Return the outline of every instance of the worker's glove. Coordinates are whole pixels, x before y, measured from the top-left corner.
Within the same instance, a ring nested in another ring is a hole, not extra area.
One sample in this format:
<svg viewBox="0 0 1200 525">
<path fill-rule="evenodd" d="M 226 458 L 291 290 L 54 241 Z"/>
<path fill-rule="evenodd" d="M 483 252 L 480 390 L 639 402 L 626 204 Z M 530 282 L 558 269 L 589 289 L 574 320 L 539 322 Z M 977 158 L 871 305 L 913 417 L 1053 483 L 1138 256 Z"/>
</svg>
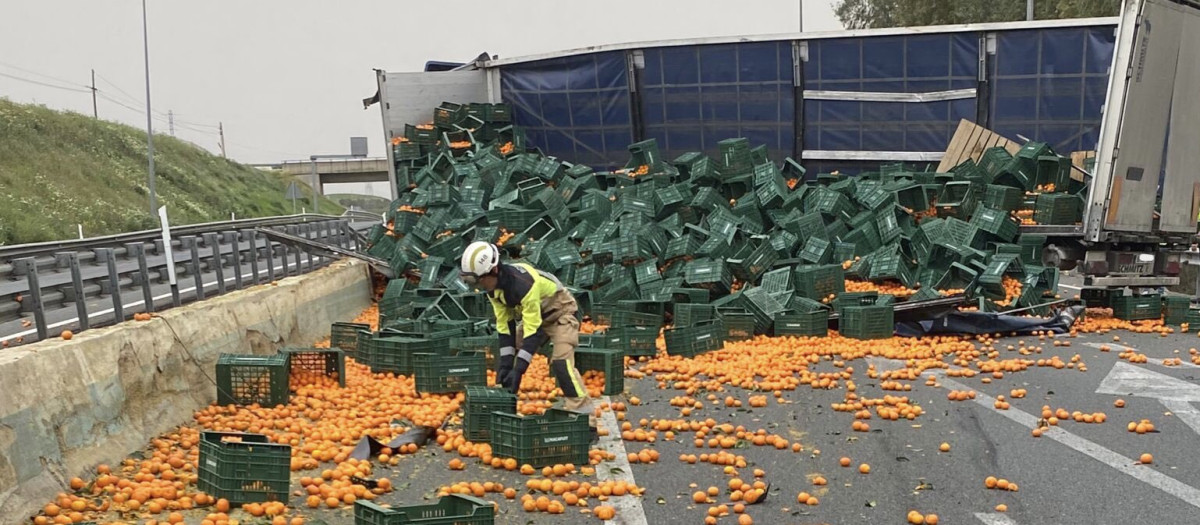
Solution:
<svg viewBox="0 0 1200 525">
<path fill-rule="evenodd" d="M 514 365 L 515 350 L 512 346 L 500 348 L 499 366 L 497 370 L 497 385 L 506 386 L 508 377 L 511 373 Z"/>
<path fill-rule="evenodd" d="M 505 385 L 514 394 L 518 394 L 522 378 L 529 366 L 533 355 L 523 350 L 517 356 L 514 362 L 514 368 L 508 377 L 508 380 Z"/>
</svg>

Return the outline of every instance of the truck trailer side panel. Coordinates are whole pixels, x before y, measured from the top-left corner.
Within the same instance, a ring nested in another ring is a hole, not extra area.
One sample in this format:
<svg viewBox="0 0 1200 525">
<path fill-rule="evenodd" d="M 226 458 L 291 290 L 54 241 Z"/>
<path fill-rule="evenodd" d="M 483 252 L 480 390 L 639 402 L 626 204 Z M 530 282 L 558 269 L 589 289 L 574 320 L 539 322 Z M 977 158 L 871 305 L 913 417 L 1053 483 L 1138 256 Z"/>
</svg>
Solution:
<svg viewBox="0 0 1200 525">
<path fill-rule="evenodd" d="M 1184 17 L 1183 42 L 1179 48 L 1173 103 L 1171 109 L 1170 132 L 1166 165 L 1167 178 L 1163 188 L 1162 213 L 1160 229 L 1164 231 L 1193 234 L 1197 232 L 1197 219 L 1200 214 L 1200 164 L 1200 15 Z"/>
</svg>

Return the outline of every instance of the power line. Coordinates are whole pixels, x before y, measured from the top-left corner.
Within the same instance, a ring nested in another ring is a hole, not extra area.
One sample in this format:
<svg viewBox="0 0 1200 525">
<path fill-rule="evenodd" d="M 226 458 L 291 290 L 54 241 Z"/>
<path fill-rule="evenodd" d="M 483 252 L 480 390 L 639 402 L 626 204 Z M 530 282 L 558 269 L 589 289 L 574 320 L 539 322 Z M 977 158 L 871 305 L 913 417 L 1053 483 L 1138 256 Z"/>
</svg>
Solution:
<svg viewBox="0 0 1200 525">
<path fill-rule="evenodd" d="M 82 93 L 90 93 L 92 90 L 82 87 L 77 88 L 73 87 L 56 85 L 40 81 L 0 72 L 0 76 L 23 82 L 24 82 L 50 88 Z"/>
<path fill-rule="evenodd" d="M 26 73 L 65 84 L 72 85 L 78 85 L 73 81 L 64 79 L 45 74 L 32 70 L 4 62 L 0 62 L 1 65 Z"/>
<path fill-rule="evenodd" d="M 113 82 L 104 77 L 103 75 L 97 74 L 97 76 L 101 81 L 117 90 L 120 93 L 125 96 L 128 100 L 138 104 L 143 102 L 139 99 L 131 95 L 125 91 L 119 86 Z"/>
</svg>

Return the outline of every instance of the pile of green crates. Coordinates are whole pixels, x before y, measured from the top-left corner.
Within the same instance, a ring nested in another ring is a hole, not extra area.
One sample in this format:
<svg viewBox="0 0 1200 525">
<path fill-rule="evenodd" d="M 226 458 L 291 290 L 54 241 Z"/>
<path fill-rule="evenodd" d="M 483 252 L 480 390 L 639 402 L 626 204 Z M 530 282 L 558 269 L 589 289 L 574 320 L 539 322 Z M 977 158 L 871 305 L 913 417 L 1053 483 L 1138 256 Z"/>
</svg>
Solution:
<svg viewBox="0 0 1200 525">
<path fill-rule="evenodd" d="M 234 504 L 271 501 L 287 502 L 289 497 L 291 446 L 271 442 L 267 436 L 259 434 L 227 433 L 207 431 L 201 433 L 197 485 L 199 490 L 215 498 L 227 500 Z"/>
<path fill-rule="evenodd" d="M 471 496 L 459 494 L 452 494 L 439 498 L 436 503 L 426 504 L 402 505 L 386 507 L 367 501 L 356 501 L 354 505 L 354 525 L 493 525 L 495 521 L 496 507 L 492 502 Z"/>
<path fill-rule="evenodd" d="M 560 464 L 572 463 L 578 465 L 587 465 L 590 442 L 588 415 L 552 408 L 541 415 L 524 416 L 493 411 L 490 420 L 490 433 L 489 440 L 493 456 L 501 458 L 514 458 L 520 464 L 528 464 L 536 468 Z"/>
<path fill-rule="evenodd" d="M 484 322 L 453 338 L 494 337 L 488 323 L 490 304 L 458 279 L 457 255 L 466 244 L 479 239 L 497 244 L 507 260 L 527 262 L 558 277 L 580 301 L 580 317 L 608 327 L 595 347 L 619 350 L 626 356 L 651 356 L 658 352 L 654 341 L 670 313 L 669 353 L 691 354 L 750 336 L 783 331 L 818 333 L 820 312 L 802 308 L 800 298 L 828 304 L 844 293 L 846 278 L 921 288 L 921 298 L 935 298 L 939 289 L 962 289 L 969 298 L 994 296 L 996 288 L 988 271 L 997 256 L 1016 256 L 1022 264 L 1004 266 L 1004 274 L 1038 286 L 1022 296 L 1033 302 L 1057 279 L 1032 268 L 1046 239 L 1022 235 L 1012 212 L 1035 207 L 1053 224 L 1078 220 L 1078 188 L 1069 182 L 1069 163 L 1041 143 L 1029 143 L 1014 155 L 998 147 L 941 175 L 897 163 L 852 177 L 829 173 L 810 175 L 795 160 L 773 161 L 765 148 L 738 137 L 721 141 L 717 158 L 693 151 L 669 160 L 653 139 L 628 145 L 629 159 L 621 170 L 602 171 L 543 155 L 511 119 L 512 109 L 504 105 L 444 103 L 432 112 L 432 126 L 408 126 L 393 150 L 401 191 L 384 216 L 384 225 L 369 232 L 367 253 L 387 260 L 400 278 L 391 280 L 380 302 L 380 331 L 370 335 L 346 326 L 334 344 L 378 372 L 412 373 L 411 353 L 428 353 L 428 322 Z M 657 312 L 622 307 L 630 300 L 668 304 Z M 692 339 L 693 329 L 708 333 L 720 322 L 720 337 Z M 1025 201 L 1026 192 L 1040 192 L 1032 202 Z M 805 329 L 796 324 L 800 318 L 812 319 Z"/>
</svg>

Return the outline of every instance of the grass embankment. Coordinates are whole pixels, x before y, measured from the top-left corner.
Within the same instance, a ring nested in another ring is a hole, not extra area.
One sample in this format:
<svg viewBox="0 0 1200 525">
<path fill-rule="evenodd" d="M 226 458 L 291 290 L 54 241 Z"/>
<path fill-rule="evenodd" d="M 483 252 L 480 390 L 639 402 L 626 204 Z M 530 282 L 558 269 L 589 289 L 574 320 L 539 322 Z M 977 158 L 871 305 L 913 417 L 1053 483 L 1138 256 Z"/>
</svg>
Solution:
<svg viewBox="0 0 1200 525">
<path fill-rule="evenodd" d="M 77 224 L 82 224 L 85 237 L 156 228 L 158 219 L 149 209 L 147 182 L 147 150 L 145 130 L 88 116 L 0 99 L 0 245 L 67 239 L 77 237 Z M 291 202 L 284 197 L 290 179 L 280 174 L 247 166 L 212 154 L 192 144 L 169 136 L 155 135 L 156 192 L 159 204 L 167 206 L 172 225 L 227 220 L 231 214 L 244 218 L 291 214 Z M 327 198 L 319 204 L 323 213 L 341 214 L 343 208 Z M 308 186 L 300 185 L 305 195 L 312 195 Z"/>
</svg>

